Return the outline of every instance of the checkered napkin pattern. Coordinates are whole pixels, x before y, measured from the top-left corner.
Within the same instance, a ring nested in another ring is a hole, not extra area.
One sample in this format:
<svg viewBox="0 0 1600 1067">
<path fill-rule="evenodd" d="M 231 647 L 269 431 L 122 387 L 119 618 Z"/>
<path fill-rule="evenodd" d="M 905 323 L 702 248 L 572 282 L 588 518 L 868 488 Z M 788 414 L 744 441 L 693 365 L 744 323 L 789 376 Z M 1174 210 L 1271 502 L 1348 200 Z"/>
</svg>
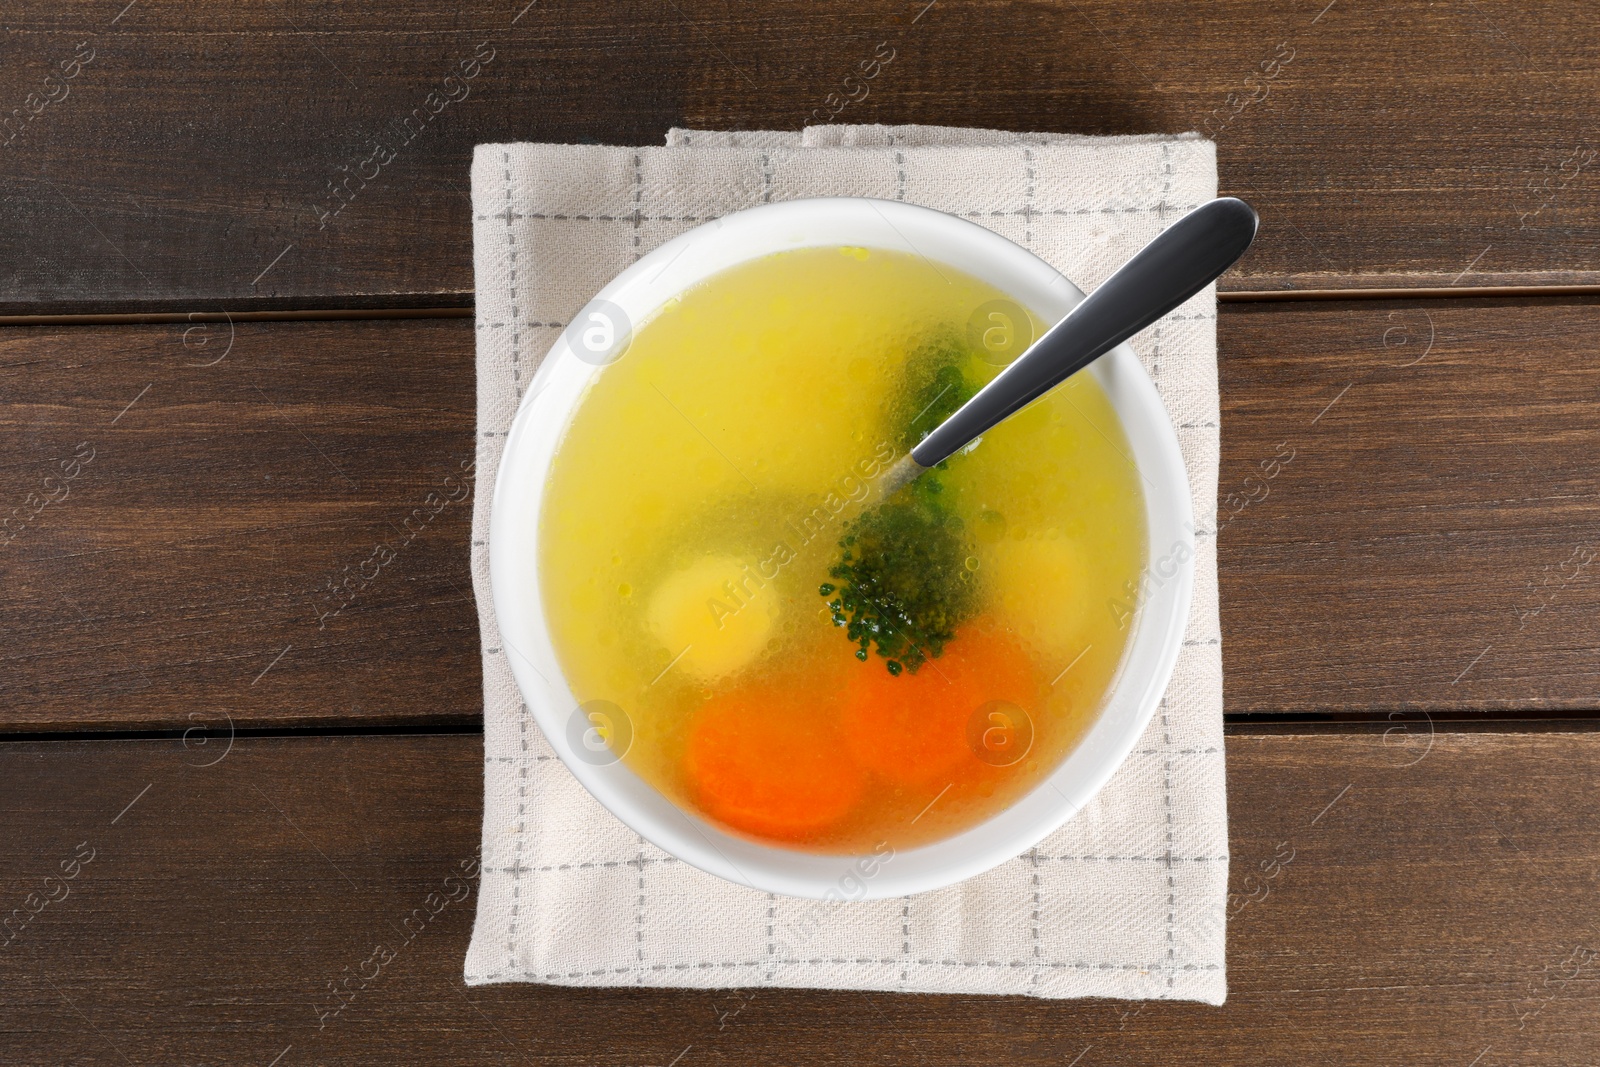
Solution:
<svg viewBox="0 0 1600 1067">
<path fill-rule="evenodd" d="M 488 530 L 494 480 L 508 428 L 538 364 L 569 319 L 611 278 L 657 245 L 706 221 L 761 203 L 831 194 L 902 200 L 969 218 L 1034 251 L 1088 291 L 1172 220 L 1216 194 L 1215 145 L 1196 136 L 1099 138 L 946 128 L 837 125 L 792 132 L 672 131 L 662 148 L 490 143 L 477 148 L 472 170 L 477 345 L 478 475 L 471 553 L 483 648 L 485 767 L 482 886 L 464 977 L 469 984 L 515 981 L 594 986 L 790 987 L 1223 1001 L 1227 843 L 1214 510 L 1220 449 L 1214 290 L 1210 287 L 1132 342 L 1177 425 L 1197 515 L 1196 585 L 1186 638 L 1169 691 L 1133 754 L 1093 802 L 1031 852 L 951 888 L 894 900 L 827 903 L 768 895 L 706 875 L 647 844 L 594 801 L 556 758 L 518 694 L 499 636 L 488 576 Z"/>
</svg>

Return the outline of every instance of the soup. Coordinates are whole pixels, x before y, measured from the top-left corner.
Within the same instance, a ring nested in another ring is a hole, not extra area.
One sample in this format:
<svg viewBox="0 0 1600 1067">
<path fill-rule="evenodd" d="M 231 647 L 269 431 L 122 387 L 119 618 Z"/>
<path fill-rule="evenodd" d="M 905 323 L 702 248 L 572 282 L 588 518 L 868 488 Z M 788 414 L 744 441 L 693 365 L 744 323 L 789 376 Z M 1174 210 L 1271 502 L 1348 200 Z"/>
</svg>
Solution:
<svg viewBox="0 0 1600 1067">
<path fill-rule="evenodd" d="M 583 717 L 632 769 L 682 808 L 747 839 L 829 854 L 912 847 L 973 827 L 1040 783 L 1074 747 L 1096 715 L 1122 657 L 1146 545 L 1141 482 L 1113 406 L 1090 374 L 1077 375 L 884 503 L 878 479 L 901 454 L 1021 350 L 1043 324 L 989 285 L 913 255 L 856 248 L 813 248 L 756 259 L 710 278 L 642 323 L 622 357 L 596 372 L 558 447 L 545 489 L 538 544 L 544 609 L 559 662 Z M 875 552 L 889 584 L 864 585 Z M 890 586 L 915 612 L 884 601 Z"/>
</svg>

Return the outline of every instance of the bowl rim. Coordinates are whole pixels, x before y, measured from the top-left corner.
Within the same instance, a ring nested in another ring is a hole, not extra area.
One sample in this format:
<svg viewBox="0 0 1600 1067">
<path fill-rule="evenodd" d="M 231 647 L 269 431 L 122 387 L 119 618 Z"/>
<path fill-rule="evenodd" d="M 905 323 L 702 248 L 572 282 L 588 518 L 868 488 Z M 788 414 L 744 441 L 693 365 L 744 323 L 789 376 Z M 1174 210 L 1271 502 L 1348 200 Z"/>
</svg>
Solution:
<svg viewBox="0 0 1600 1067">
<path fill-rule="evenodd" d="M 989 819 L 951 836 L 897 852 L 890 837 L 868 855 L 810 853 L 767 845 L 734 835 L 674 805 L 622 762 L 577 751 L 588 722 L 561 673 L 547 626 L 538 572 L 538 522 L 550 462 L 599 364 L 578 358 L 567 328 L 556 338 L 522 398 L 504 443 L 490 505 L 489 582 L 500 644 L 525 706 L 556 755 L 593 798 L 647 841 L 700 870 L 751 889 L 804 899 L 867 900 L 930 891 L 976 876 L 1028 851 L 1082 809 L 1126 761 L 1159 706 L 1181 650 L 1194 581 L 1195 531 L 1187 471 L 1170 417 L 1158 391 L 1128 344 L 1117 346 L 1089 368 L 1114 405 L 1145 486 L 1147 558 L 1122 659 L 1090 727 L 1052 772 Z M 1052 323 L 1083 299 L 1082 291 L 1038 256 L 985 226 L 940 211 L 896 201 L 827 197 L 763 204 L 698 226 L 648 252 L 606 284 L 572 321 L 578 323 L 598 302 L 640 324 L 673 297 L 733 265 L 794 248 L 851 246 L 911 252 L 989 283 Z"/>
</svg>

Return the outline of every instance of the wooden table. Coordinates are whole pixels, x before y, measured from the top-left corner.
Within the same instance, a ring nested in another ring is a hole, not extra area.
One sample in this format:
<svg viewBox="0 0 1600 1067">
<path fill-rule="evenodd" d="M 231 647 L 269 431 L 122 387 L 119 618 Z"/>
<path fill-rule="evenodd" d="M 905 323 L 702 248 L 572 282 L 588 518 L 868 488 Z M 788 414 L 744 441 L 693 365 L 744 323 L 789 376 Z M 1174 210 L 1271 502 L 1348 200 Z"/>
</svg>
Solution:
<svg viewBox="0 0 1600 1067">
<path fill-rule="evenodd" d="M 1600 292 L 1600 21 L 1591 2 L 1165 0 L 711 2 L 349 5 L 28 0 L 5 14 L 0 70 L 0 265 L 0 485 L 6 494 L 0 731 L 0 1062 L 10 1064 L 767 1063 L 1568 1064 L 1600 1059 L 1597 863 L 1600 859 L 1600 623 L 1596 297 Z M 1119 133 L 1202 129 L 1218 139 L 1222 186 L 1261 209 L 1262 238 L 1222 286 L 1222 581 L 1232 865 L 1227 1006 L 770 991 L 737 993 L 462 986 L 472 901 L 424 906 L 477 843 L 481 805 L 479 654 L 467 562 L 467 505 L 449 506 L 351 608 L 319 627 L 317 592 L 363 558 L 474 446 L 468 162 L 472 144 L 499 139 L 658 143 L 668 126 L 799 128 L 881 41 L 895 57 L 837 119 Z M 333 1019 L 317 1009 L 381 944 L 397 957 Z M 404 141 L 373 176 L 373 137 Z"/>
</svg>

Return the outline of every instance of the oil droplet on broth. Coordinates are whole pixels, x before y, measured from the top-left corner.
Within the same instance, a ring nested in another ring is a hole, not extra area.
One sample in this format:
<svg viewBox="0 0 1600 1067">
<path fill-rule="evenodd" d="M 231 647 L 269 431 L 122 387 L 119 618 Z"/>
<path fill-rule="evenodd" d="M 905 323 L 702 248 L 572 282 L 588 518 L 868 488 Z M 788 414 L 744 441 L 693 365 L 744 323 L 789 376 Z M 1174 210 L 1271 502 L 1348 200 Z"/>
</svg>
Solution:
<svg viewBox="0 0 1600 1067">
<path fill-rule="evenodd" d="M 862 663 L 820 592 L 851 511 L 820 506 L 848 477 L 870 480 L 897 455 L 907 419 L 908 384 L 928 351 L 950 352 L 977 384 L 997 372 L 961 342 L 972 310 L 1004 295 L 950 267 L 935 273 L 916 257 L 862 247 L 782 253 L 718 274 L 636 328 L 627 354 L 598 372 L 562 439 L 549 476 L 538 546 L 545 612 L 562 671 L 579 700 L 625 698 L 636 732 L 625 762 L 676 803 L 736 833 L 789 847 L 834 853 L 865 853 L 882 841 L 907 848 L 975 826 L 1036 785 L 1077 744 L 1118 665 L 1126 633 L 1102 606 L 1138 575 L 1145 557 L 1142 491 L 1110 402 L 1092 381 L 1036 402 L 1041 416 L 998 426 L 942 475 L 966 548 L 952 578 L 975 591 L 977 606 L 938 659 L 892 679 L 877 654 Z M 1015 703 L 1038 721 L 1030 758 L 1001 769 L 984 762 L 968 747 L 968 719 L 994 699 Z M 948 774 L 933 786 L 902 776 L 935 755 Z M 614 598 L 584 585 L 628 562 Z M 1091 642 L 1096 647 L 1054 691 L 1048 682 Z M 925 818 L 918 815 L 946 780 L 951 786 Z"/>
</svg>

